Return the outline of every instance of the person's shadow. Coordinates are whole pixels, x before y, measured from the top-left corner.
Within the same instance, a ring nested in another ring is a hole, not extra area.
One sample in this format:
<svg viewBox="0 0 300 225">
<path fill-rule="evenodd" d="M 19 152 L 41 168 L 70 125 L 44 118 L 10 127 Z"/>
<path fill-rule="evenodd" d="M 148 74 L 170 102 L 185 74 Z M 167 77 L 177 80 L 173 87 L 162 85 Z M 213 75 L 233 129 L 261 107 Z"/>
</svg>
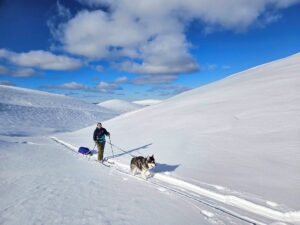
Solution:
<svg viewBox="0 0 300 225">
<path fill-rule="evenodd" d="M 166 164 L 156 163 L 156 166 L 153 168 L 151 170 L 152 173 L 157 173 L 172 172 L 174 171 L 178 168 L 180 164 L 174 165 L 170 165 Z"/>
</svg>

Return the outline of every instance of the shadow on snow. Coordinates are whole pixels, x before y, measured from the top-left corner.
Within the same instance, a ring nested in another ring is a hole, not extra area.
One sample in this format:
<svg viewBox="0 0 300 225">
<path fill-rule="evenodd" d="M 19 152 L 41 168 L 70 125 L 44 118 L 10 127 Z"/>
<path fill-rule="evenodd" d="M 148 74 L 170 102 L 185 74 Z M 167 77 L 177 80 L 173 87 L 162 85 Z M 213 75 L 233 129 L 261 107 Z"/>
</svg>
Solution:
<svg viewBox="0 0 300 225">
<path fill-rule="evenodd" d="M 151 172 L 156 173 L 172 172 L 176 170 L 179 166 L 181 164 L 175 165 L 170 165 L 166 164 L 156 163 L 156 165 L 152 170 L 151 168 Z"/>
<path fill-rule="evenodd" d="M 180 165 L 180 164 L 175 165 L 171 165 L 167 164 L 156 163 L 156 165 L 152 170 L 151 168 L 151 172 L 156 173 L 172 172 L 176 170 Z M 126 151 L 122 149 L 118 149 L 118 146 L 117 149 L 121 151 L 122 151 L 122 153 L 116 154 L 115 153 L 114 158 L 120 157 L 126 155 L 135 156 L 130 153 L 137 152 L 138 152 L 140 156 L 142 155 L 139 151 L 139 150 L 143 150 L 148 148 L 148 147 L 152 145 L 152 143 L 150 143 L 143 146 Z M 98 151 L 96 150 L 91 150 L 92 154 L 97 154 Z M 114 157 L 110 156 L 106 158 L 112 158 Z M 116 150 L 116 149 L 117 148 L 113 149 Z M 107 152 L 108 150 L 108 149 L 106 150 Z"/>
</svg>

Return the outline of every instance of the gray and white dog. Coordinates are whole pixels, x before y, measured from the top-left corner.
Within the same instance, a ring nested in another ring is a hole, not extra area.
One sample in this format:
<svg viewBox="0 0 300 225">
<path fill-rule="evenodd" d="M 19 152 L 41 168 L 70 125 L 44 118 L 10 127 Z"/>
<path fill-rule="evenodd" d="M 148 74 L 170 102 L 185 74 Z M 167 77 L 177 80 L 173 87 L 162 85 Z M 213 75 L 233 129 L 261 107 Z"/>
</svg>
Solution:
<svg viewBox="0 0 300 225">
<path fill-rule="evenodd" d="M 148 173 L 150 169 L 154 168 L 156 164 L 155 163 L 154 155 L 150 156 L 147 157 L 147 158 L 140 156 L 132 158 L 130 165 L 131 173 L 134 175 L 138 174 L 136 173 L 141 173 L 142 177 L 146 180 L 147 178 L 146 173 Z"/>
</svg>

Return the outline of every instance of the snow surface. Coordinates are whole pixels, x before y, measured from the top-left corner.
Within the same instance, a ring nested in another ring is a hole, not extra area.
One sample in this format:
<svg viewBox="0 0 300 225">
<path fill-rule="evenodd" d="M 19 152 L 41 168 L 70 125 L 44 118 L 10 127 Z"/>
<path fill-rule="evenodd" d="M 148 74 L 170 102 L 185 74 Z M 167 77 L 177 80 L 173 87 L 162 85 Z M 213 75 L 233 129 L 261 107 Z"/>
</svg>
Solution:
<svg viewBox="0 0 300 225">
<path fill-rule="evenodd" d="M 26 139 L 19 137 L 10 138 L 1 136 L 0 167 L 0 224 L 10 225 L 55 224 L 71 225 L 94 224 L 135 225 L 143 224 L 148 225 L 159 224 L 209 224 L 209 221 L 218 221 L 218 217 L 210 218 L 203 217 L 192 203 L 183 201 L 167 191 L 160 190 L 155 186 L 150 186 L 145 182 L 134 179 L 128 179 L 128 177 L 110 169 L 88 160 L 67 150 L 62 146 L 55 144 L 52 140 L 42 137 L 27 137 Z M 22 143 L 27 140 L 35 144 Z M 210 211 L 206 206 L 200 209 Z"/>
<path fill-rule="evenodd" d="M 300 163 L 300 53 L 290 57 L 250 69 L 209 85 L 186 92 L 157 104 L 104 121 L 105 117 L 98 119 L 111 134 L 112 148 L 109 144 L 109 137 L 105 151 L 105 157 L 111 157 L 113 152 L 115 157 L 110 159 L 116 164 L 110 168 L 104 166 L 95 161 L 96 154 L 89 158 L 76 153 L 78 146 L 94 147 L 92 136 L 95 126 L 91 114 L 85 117 L 86 111 L 111 117 L 113 114 L 96 105 L 86 103 L 62 96 L 23 89 L 0 86 L 1 121 L 0 148 L 0 224 L 152 224 L 300 224 L 300 181 L 299 177 Z M 152 175 L 146 182 L 138 176 L 132 176 L 128 171 L 131 156 L 154 154 L 158 165 L 151 171 Z M 65 133 L 53 133 L 55 126 L 60 130 L 72 130 L 77 128 L 71 123 L 62 123 L 57 117 L 57 112 L 61 109 L 63 118 L 72 120 L 81 128 L 89 123 L 94 125 L 73 132 Z M 78 121 L 74 119 L 74 110 L 78 113 Z M 50 134 L 51 136 L 32 136 L 38 134 Z M 46 130 L 41 124 L 49 126 L 50 131 Z"/>
<path fill-rule="evenodd" d="M 56 132 L 61 132 L 70 131 L 94 124 L 98 121 L 109 119 L 117 115 L 116 113 L 101 107 L 75 99 L 61 95 L 15 87 L 0 85 L 0 121 L 2 129 L 0 131 L 0 135 L 19 136 L 41 135 Z"/>
<path fill-rule="evenodd" d="M 121 114 L 137 110 L 143 108 L 141 105 L 130 102 L 123 100 L 115 99 L 111 99 L 113 100 L 109 100 L 99 103 L 98 105 L 111 111 L 116 113 L 117 114 Z"/>
<path fill-rule="evenodd" d="M 162 100 L 148 99 L 144 99 L 146 100 L 133 101 L 133 103 L 145 106 L 149 106 L 157 104 L 162 102 Z"/>
<path fill-rule="evenodd" d="M 270 201 L 276 209 L 283 212 L 300 211 L 300 181 L 299 177 L 300 165 L 300 88 L 300 53 L 287 58 L 250 69 L 209 85 L 180 94 L 161 103 L 127 115 L 123 115 L 108 121 L 103 124 L 111 133 L 112 143 L 136 155 L 143 155 L 154 154 L 159 164 L 157 168 L 158 173 L 168 172 L 170 176 L 186 181 L 193 184 L 213 189 L 214 186 L 225 187 L 215 191 L 223 194 L 226 193 L 270 208 Z M 95 127 L 94 126 L 57 137 L 76 146 L 91 144 L 91 135 Z M 128 165 L 130 161 L 130 154 L 120 154 L 119 161 Z M 110 152 L 107 146 L 106 152 Z"/>
</svg>

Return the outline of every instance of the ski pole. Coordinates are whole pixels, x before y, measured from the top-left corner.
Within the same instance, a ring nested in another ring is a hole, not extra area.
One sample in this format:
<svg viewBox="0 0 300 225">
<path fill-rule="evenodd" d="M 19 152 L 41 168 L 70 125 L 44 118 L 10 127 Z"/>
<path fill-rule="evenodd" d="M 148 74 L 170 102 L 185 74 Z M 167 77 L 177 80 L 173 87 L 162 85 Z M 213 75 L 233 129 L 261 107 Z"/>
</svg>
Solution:
<svg viewBox="0 0 300 225">
<path fill-rule="evenodd" d="M 114 154 L 112 146 L 112 144 L 111 139 L 109 134 L 109 136 L 110 144 L 113 157 L 114 159 Z"/>
</svg>

